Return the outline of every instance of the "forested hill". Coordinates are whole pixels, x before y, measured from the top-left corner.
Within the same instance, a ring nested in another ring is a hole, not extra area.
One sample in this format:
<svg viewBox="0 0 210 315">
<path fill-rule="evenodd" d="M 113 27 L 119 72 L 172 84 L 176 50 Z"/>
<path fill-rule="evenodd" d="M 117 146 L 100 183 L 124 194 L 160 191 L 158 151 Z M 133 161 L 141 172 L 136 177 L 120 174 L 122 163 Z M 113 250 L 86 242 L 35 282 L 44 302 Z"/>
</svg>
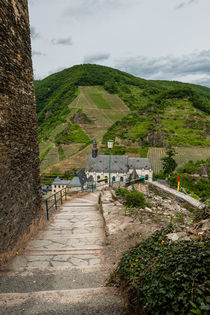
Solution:
<svg viewBox="0 0 210 315">
<path fill-rule="evenodd" d="M 172 98 L 190 98 L 194 106 L 202 110 L 207 113 L 210 113 L 210 88 L 197 85 L 184 83 L 173 81 L 154 81 L 142 79 L 116 69 L 98 65 L 86 64 L 72 67 L 51 75 L 44 79 L 39 81 L 35 81 L 35 85 L 37 109 L 39 124 L 41 124 L 45 119 L 45 113 L 49 110 L 56 111 L 57 106 L 61 107 L 71 102 L 77 94 L 77 90 L 78 86 L 94 86 L 99 85 L 104 87 L 108 92 L 117 94 L 124 100 L 131 110 L 141 109 L 146 107 L 150 107 L 157 104 L 158 109 L 165 99 Z"/>
<path fill-rule="evenodd" d="M 114 139 L 115 143 L 123 147 L 131 145 L 142 146 L 156 146 L 163 147 L 170 143 L 175 146 L 196 146 L 205 147 L 210 146 L 209 135 L 210 89 L 202 86 L 172 81 L 163 81 L 145 80 L 115 69 L 98 65 L 87 64 L 74 66 L 52 75 L 40 81 L 35 81 L 35 87 L 40 143 L 46 143 L 43 147 L 46 153 L 53 147 L 76 143 L 81 136 L 84 144 L 90 143 L 93 137 L 87 132 L 88 128 L 82 128 L 88 124 L 94 125 L 93 120 L 97 120 L 97 125 L 104 125 L 103 134 L 99 140 L 105 143 L 108 138 Z M 98 113 L 98 118 L 94 117 L 94 107 Z M 80 113 L 76 112 L 77 108 Z M 120 115 L 117 115 L 118 110 Z"/>
</svg>

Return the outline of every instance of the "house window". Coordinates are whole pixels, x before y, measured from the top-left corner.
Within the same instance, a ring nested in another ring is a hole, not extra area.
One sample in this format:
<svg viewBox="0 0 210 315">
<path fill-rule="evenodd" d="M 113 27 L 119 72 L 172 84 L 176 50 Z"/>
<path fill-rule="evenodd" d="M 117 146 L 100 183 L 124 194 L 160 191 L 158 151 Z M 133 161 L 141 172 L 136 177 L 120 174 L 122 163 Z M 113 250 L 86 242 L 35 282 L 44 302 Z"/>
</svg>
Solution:
<svg viewBox="0 0 210 315">
<path fill-rule="evenodd" d="M 55 188 L 54 191 L 55 192 L 56 192 Z"/>
<path fill-rule="evenodd" d="M 145 180 L 148 180 L 149 177 L 147 173 L 145 176 Z"/>
<path fill-rule="evenodd" d="M 121 183 L 122 182 L 124 181 L 124 180 L 122 176 L 120 178 Z"/>
<path fill-rule="evenodd" d="M 112 182 L 115 182 L 116 181 L 116 177 L 114 175 L 112 178 Z"/>
<path fill-rule="evenodd" d="M 105 183 L 108 183 L 108 178 L 109 177 L 105 176 Z"/>
<path fill-rule="evenodd" d="M 58 185 L 58 188 L 60 188 L 60 185 Z"/>
<path fill-rule="evenodd" d="M 100 178 L 99 174 L 97 177 L 97 180 L 101 179 Z"/>
<path fill-rule="evenodd" d="M 56 188 L 56 184 L 54 187 Z"/>
</svg>

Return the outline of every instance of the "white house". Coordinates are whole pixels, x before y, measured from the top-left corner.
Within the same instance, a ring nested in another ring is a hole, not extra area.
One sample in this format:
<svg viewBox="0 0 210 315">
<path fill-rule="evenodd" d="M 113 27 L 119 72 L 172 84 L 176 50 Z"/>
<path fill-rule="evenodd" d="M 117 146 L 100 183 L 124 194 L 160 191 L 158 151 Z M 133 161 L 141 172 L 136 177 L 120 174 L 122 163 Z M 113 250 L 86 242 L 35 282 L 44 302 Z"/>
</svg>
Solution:
<svg viewBox="0 0 210 315">
<path fill-rule="evenodd" d="M 127 156 L 117 155 L 111 155 L 110 172 L 111 170 L 111 182 L 116 182 L 120 181 L 123 182 L 127 180 L 131 177 L 131 174 L 137 174 L 137 176 L 144 176 L 146 180 L 152 180 L 152 176 L 153 172 L 152 167 L 148 158 L 131 158 Z M 96 141 L 94 140 L 92 152 L 92 155 L 89 156 L 86 168 L 86 173 L 88 180 L 97 181 L 103 178 L 109 179 L 109 155 L 98 155 L 98 151 Z"/>
<path fill-rule="evenodd" d="M 61 190 L 62 189 L 67 188 L 71 190 L 69 191 L 77 191 L 81 189 L 82 190 L 87 180 L 86 174 L 85 173 L 83 169 L 79 170 L 81 171 L 78 171 L 72 180 L 65 180 L 59 177 L 56 177 L 52 184 L 52 192 L 53 194 Z"/>
</svg>

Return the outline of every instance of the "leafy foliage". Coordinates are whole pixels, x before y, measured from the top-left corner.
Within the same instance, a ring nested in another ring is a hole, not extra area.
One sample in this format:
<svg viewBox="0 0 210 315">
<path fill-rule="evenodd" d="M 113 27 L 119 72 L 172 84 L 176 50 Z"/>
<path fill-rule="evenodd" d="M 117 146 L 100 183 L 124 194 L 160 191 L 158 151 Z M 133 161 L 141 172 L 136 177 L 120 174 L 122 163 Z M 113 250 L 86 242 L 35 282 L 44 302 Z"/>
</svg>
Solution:
<svg viewBox="0 0 210 315">
<path fill-rule="evenodd" d="M 111 154 L 114 155 L 124 155 L 126 153 L 126 149 L 125 146 L 122 146 L 114 145 L 111 151 Z M 105 155 L 109 155 L 109 149 L 106 149 L 105 154 Z"/>
<path fill-rule="evenodd" d="M 116 195 L 121 197 L 125 197 L 128 192 L 128 190 L 124 187 L 118 187 L 115 192 L 116 192 Z"/>
<path fill-rule="evenodd" d="M 154 234 L 125 253 L 120 262 L 116 271 L 112 276 L 111 281 L 117 283 L 126 294 L 129 301 L 130 309 L 130 313 L 135 312 L 139 314 L 182 314 L 195 313 L 196 308 L 201 312 L 196 314 L 206 314 L 210 310 L 209 299 L 210 291 L 208 279 L 209 279 L 209 249 L 210 243 L 208 238 L 203 239 L 203 241 L 196 240 L 190 241 L 175 242 L 171 243 L 167 238 L 167 234 L 173 232 L 174 226 L 170 225 L 165 228 L 155 232 Z"/>
<path fill-rule="evenodd" d="M 89 138 L 81 128 L 78 124 L 71 124 L 64 130 L 58 133 L 55 137 L 55 143 L 60 144 L 77 143 L 89 143 L 90 139 Z"/>
<path fill-rule="evenodd" d="M 141 147 L 141 149 L 140 154 L 141 158 L 147 158 L 147 155 L 149 147 Z"/>
<path fill-rule="evenodd" d="M 175 148 L 169 147 L 166 152 L 166 157 L 163 157 L 162 160 L 164 174 L 167 175 L 173 172 L 175 169 L 177 165 L 177 164 L 173 157 L 174 157 L 176 153 L 174 149 Z"/>
<path fill-rule="evenodd" d="M 145 208 L 146 202 L 146 200 L 143 194 L 143 193 L 140 192 L 136 190 L 133 190 L 126 193 L 125 198 L 127 208 L 128 207 L 138 207 Z"/>
</svg>

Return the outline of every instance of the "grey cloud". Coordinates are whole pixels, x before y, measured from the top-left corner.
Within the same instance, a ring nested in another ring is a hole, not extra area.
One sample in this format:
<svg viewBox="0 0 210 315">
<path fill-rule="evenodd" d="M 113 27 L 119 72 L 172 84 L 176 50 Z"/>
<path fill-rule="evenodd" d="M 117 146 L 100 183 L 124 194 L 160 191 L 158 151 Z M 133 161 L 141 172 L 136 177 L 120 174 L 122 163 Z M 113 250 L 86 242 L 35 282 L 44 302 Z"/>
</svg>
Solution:
<svg viewBox="0 0 210 315">
<path fill-rule="evenodd" d="M 69 8 L 64 12 L 64 16 L 71 16 L 71 18 L 75 16 L 77 18 L 83 16 L 87 16 L 92 15 L 96 13 L 99 14 L 107 10 L 113 10 L 117 8 L 118 9 L 129 6 L 129 7 L 139 2 L 139 0 L 130 0 L 128 4 L 128 0 L 76 0 L 78 1 L 73 1 L 69 4 Z"/>
<path fill-rule="evenodd" d="M 188 0 L 186 1 L 181 2 L 177 7 L 176 5 L 176 9 L 178 10 L 181 9 L 190 5 L 194 3 L 198 2 L 198 0 Z"/>
<path fill-rule="evenodd" d="M 36 31 L 35 27 L 31 26 L 30 28 L 31 38 L 34 39 L 40 38 L 40 34 Z"/>
<path fill-rule="evenodd" d="M 84 63 L 90 63 L 92 64 L 104 61 L 109 59 L 110 55 L 109 53 L 100 53 L 96 54 L 90 55 L 84 57 Z"/>
<path fill-rule="evenodd" d="M 149 58 L 141 56 L 134 58 L 129 58 L 116 62 L 116 67 L 122 70 L 137 76 L 149 79 L 162 79 L 175 80 L 181 77 L 183 78 L 189 76 L 193 78 L 194 77 L 197 83 L 196 77 L 202 77 L 206 80 L 210 80 L 210 50 L 203 50 L 203 51 L 179 57 L 168 56 L 157 58 Z"/>
<path fill-rule="evenodd" d="M 38 57 L 43 56 L 44 56 L 46 55 L 39 51 L 32 51 L 32 55 L 33 57 L 38 56 Z"/>
<path fill-rule="evenodd" d="M 51 44 L 56 45 L 64 45 L 71 46 L 73 44 L 72 39 L 71 37 L 66 37 L 68 38 L 53 39 L 51 40 Z"/>
</svg>

